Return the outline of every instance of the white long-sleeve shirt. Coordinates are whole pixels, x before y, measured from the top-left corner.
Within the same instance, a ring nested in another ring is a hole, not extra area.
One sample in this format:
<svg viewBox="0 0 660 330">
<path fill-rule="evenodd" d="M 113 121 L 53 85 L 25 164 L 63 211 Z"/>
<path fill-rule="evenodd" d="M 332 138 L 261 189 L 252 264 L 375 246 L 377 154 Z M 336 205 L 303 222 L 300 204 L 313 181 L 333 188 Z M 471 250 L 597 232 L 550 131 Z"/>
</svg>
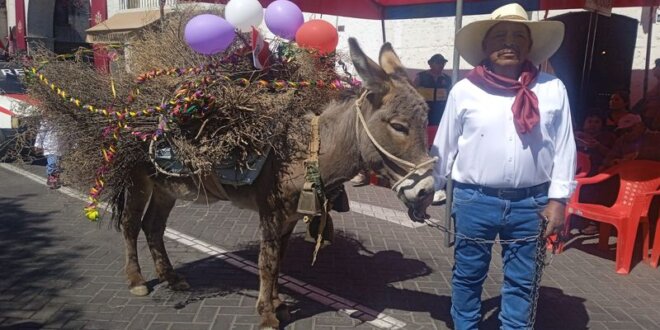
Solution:
<svg viewBox="0 0 660 330">
<path fill-rule="evenodd" d="M 42 121 L 38 130 L 35 140 L 34 146 L 43 150 L 43 155 L 56 155 L 61 156 L 59 148 L 58 137 L 54 127 L 49 123 Z"/>
<path fill-rule="evenodd" d="M 537 95 L 539 102 L 540 122 L 527 134 L 519 134 L 514 125 L 512 107 L 515 96 L 501 96 L 489 94 L 466 79 L 459 81 L 450 92 L 444 113 L 430 153 L 440 157 L 434 169 L 434 176 L 437 190 L 443 188 L 451 170 L 452 179 L 459 182 L 497 188 L 521 188 L 533 186 L 550 181 L 548 196 L 552 198 L 569 198 L 575 187 L 574 175 L 576 168 L 576 148 L 573 135 L 569 102 L 565 87 L 559 79 L 546 73 L 539 73 L 536 83 L 531 86 L 531 90 Z"/>
</svg>

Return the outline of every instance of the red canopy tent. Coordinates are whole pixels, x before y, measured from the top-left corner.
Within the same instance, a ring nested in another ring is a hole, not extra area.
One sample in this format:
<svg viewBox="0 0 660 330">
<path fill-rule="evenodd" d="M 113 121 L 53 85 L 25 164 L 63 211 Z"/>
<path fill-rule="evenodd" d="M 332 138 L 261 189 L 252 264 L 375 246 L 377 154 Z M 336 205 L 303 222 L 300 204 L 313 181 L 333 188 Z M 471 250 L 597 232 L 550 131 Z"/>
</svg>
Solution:
<svg viewBox="0 0 660 330">
<path fill-rule="evenodd" d="M 402 19 L 455 16 L 457 7 L 462 5 L 463 9 L 462 14 L 468 15 L 481 14 L 486 14 L 503 5 L 512 2 L 511 0 L 389 0 L 290 0 L 306 12 L 359 18 L 384 20 L 391 19 Z M 586 0 L 517 0 L 522 6 L 531 11 L 542 10 L 583 8 Z M 625 7 L 656 6 L 660 5 L 660 0 L 612 0 L 613 7 Z M 207 0 L 203 2 L 226 3 L 228 0 Z M 260 0 L 264 7 L 275 0 Z"/>
</svg>

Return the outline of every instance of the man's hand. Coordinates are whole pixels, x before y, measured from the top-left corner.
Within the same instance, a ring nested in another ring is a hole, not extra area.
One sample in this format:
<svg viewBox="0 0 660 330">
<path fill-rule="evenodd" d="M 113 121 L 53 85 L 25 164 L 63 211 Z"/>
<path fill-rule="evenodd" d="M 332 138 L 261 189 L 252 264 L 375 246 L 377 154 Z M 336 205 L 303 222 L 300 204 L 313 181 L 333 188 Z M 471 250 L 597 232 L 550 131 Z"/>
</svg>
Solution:
<svg viewBox="0 0 660 330">
<path fill-rule="evenodd" d="M 553 199 L 550 199 L 547 205 L 541 213 L 548 221 L 544 236 L 546 238 L 552 234 L 556 234 L 560 235 L 564 229 L 565 219 L 565 204 L 561 201 Z"/>
</svg>

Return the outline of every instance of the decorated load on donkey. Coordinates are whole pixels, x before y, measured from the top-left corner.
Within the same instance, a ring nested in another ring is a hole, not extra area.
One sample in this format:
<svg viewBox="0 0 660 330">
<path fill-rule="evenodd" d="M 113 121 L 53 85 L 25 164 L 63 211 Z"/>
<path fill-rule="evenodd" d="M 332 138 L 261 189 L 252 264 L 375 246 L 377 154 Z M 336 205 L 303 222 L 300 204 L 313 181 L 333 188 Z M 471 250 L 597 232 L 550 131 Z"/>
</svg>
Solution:
<svg viewBox="0 0 660 330">
<path fill-rule="evenodd" d="M 193 22 L 201 16 L 190 19 L 183 13 L 157 31 L 148 31 L 132 43 L 124 55 L 117 53 L 114 62 L 117 69 L 104 74 L 90 68 L 81 54 L 65 59 L 39 51 L 31 71 L 30 93 L 40 100 L 45 118 L 59 126 L 66 136 L 63 140 L 64 179 L 75 184 L 94 182 L 86 214 L 91 220 L 98 217 L 98 204 L 101 196 L 108 196 L 126 244 L 126 271 L 131 293 L 144 296 L 149 292 L 137 261 L 137 238 L 140 228 L 145 232 L 159 278 L 175 290 L 189 288 L 187 282 L 174 271 L 166 253 L 163 238 L 167 218 L 177 198 L 206 203 L 224 199 L 259 212 L 262 237 L 259 258 L 260 286 L 257 306 L 262 328 L 276 328 L 279 323 L 274 310 L 285 308 L 278 296 L 277 281 L 280 261 L 296 222 L 306 216 L 331 225 L 329 211 L 341 193 L 342 184 L 363 169 L 370 168 L 394 182 L 393 189 L 410 210 L 411 219 L 422 220 L 433 195 L 432 160 L 426 152 L 426 103 L 411 85 L 397 55 L 388 43 L 381 48 L 378 65 L 367 57 L 353 38 L 349 42 L 352 62 L 364 83 L 364 88 L 358 88 L 352 79 L 335 74 L 336 55 L 327 55 L 327 45 L 319 43 L 310 50 L 282 41 L 266 63 L 254 60 L 253 51 L 260 40 L 231 32 L 231 40 L 222 53 L 211 56 L 198 55 L 182 42 L 180 22 Z M 185 37 L 191 47 L 206 52 L 206 43 L 198 44 Z M 323 227 L 316 232 L 317 247 L 323 243 Z"/>
</svg>

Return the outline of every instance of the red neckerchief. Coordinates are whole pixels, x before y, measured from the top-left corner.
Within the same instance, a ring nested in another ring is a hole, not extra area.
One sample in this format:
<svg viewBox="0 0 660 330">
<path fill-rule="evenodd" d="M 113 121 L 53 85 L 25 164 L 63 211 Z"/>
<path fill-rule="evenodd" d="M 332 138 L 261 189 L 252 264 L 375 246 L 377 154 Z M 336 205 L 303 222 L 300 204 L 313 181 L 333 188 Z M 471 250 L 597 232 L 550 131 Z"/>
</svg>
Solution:
<svg viewBox="0 0 660 330">
<path fill-rule="evenodd" d="M 467 75 L 467 79 L 480 88 L 492 94 L 504 96 L 510 96 L 515 95 L 514 102 L 512 108 L 515 126 L 517 131 L 522 134 L 530 132 L 540 119 L 538 99 L 535 93 L 529 89 L 529 85 L 533 84 L 538 76 L 539 71 L 531 62 L 527 61 L 523 65 L 521 74 L 519 80 L 515 80 L 495 74 L 487 69 L 484 63 L 477 66 Z"/>
</svg>

